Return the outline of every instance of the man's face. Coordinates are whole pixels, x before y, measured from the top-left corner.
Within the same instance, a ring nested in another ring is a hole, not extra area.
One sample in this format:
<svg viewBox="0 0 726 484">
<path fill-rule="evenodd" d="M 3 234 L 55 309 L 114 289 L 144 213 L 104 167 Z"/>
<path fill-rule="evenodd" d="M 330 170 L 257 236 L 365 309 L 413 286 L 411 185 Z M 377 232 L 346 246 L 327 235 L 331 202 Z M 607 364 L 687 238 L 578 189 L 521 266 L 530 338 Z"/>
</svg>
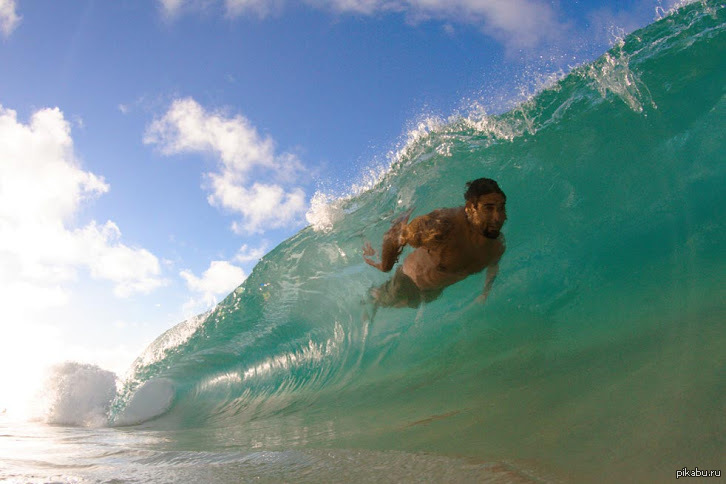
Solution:
<svg viewBox="0 0 726 484">
<path fill-rule="evenodd" d="M 490 193 L 479 197 L 475 203 L 467 202 L 466 207 L 467 218 L 474 228 L 488 238 L 494 239 L 498 237 L 501 229 L 506 219 L 505 200 L 502 194 L 496 193 Z"/>
</svg>

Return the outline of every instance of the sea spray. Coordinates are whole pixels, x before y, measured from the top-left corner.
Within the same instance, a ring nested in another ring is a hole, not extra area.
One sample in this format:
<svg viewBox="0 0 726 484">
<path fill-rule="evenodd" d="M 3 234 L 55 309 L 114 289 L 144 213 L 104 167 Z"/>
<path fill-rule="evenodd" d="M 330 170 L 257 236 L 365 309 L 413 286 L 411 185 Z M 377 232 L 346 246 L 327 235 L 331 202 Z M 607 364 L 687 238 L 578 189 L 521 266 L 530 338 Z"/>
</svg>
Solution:
<svg viewBox="0 0 726 484">
<path fill-rule="evenodd" d="M 74 362 L 65 362 L 53 366 L 49 369 L 45 384 L 39 396 L 41 403 L 43 421 L 50 424 L 92 427 L 104 426 L 107 422 L 107 416 L 112 400 L 115 396 L 117 379 L 114 373 L 93 365 Z"/>
</svg>

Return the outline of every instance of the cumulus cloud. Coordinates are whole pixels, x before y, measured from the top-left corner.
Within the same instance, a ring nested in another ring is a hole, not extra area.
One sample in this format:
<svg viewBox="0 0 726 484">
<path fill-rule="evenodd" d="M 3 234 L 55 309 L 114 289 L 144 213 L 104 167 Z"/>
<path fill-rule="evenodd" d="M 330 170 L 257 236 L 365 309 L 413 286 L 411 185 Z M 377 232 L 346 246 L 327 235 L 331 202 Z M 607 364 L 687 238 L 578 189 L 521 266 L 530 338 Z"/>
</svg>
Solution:
<svg viewBox="0 0 726 484">
<path fill-rule="evenodd" d="M 70 126 L 59 109 L 42 109 L 33 114 L 28 124 L 19 122 L 15 111 L 0 106 L 0 224 L 0 291 L 9 304 L 19 310 L 26 307 L 54 306 L 64 304 L 69 298 L 68 283 L 78 278 L 78 269 L 85 269 L 93 278 L 113 282 L 115 295 L 124 296 L 139 292 L 149 292 L 162 284 L 159 262 L 155 256 L 145 249 L 130 247 L 121 242 L 121 231 L 111 220 L 102 225 L 94 221 L 82 228 L 73 228 L 72 223 L 82 203 L 108 192 L 109 186 L 103 178 L 82 169 L 74 154 Z"/>
<path fill-rule="evenodd" d="M 16 12 L 16 4 L 15 0 L 0 0 L 0 30 L 5 37 L 9 36 L 19 23 L 21 19 Z"/>
<path fill-rule="evenodd" d="M 305 192 L 298 187 L 287 193 L 280 185 L 255 183 L 249 189 L 236 182 L 236 177 L 227 173 L 210 175 L 211 183 L 214 193 L 208 197 L 209 204 L 234 210 L 243 215 L 245 223 L 233 223 L 232 228 L 236 233 L 241 234 L 248 232 L 259 232 L 263 226 L 270 227 L 279 227 L 284 226 L 306 211 Z"/>
<path fill-rule="evenodd" d="M 180 275 L 184 278 L 187 283 L 188 288 L 193 291 L 215 296 L 226 294 L 235 288 L 245 280 L 246 275 L 242 269 L 226 261 L 212 261 L 208 269 L 203 273 L 202 277 L 197 277 L 190 271 L 182 271 Z"/>
<path fill-rule="evenodd" d="M 538 0 L 307 0 L 308 3 L 319 8 L 331 9 L 338 12 L 371 15 L 383 12 L 396 12 L 405 14 L 413 22 L 436 20 L 479 26 L 482 32 L 495 38 L 511 48 L 529 48 L 534 47 L 544 40 L 550 40 L 557 35 L 561 27 L 557 21 L 555 12 L 549 3 Z"/>
<path fill-rule="evenodd" d="M 266 254 L 267 250 L 267 245 L 266 243 L 261 246 L 256 248 L 252 248 L 245 244 L 241 246 L 234 258 L 234 261 L 242 263 L 249 262 L 255 262 L 262 258 Z"/>
<path fill-rule="evenodd" d="M 192 271 L 188 270 L 181 271 L 180 275 L 186 282 L 188 289 L 200 296 L 191 299 L 184 305 L 184 313 L 200 312 L 210 308 L 217 304 L 217 299 L 228 294 L 243 282 L 247 277 L 242 268 L 234 265 L 227 261 L 220 260 L 211 262 L 209 268 L 203 273 L 201 277 L 195 275 Z"/>
<path fill-rule="evenodd" d="M 495 38 L 511 49 L 532 48 L 543 42 L 555 39 L 563 29 L 551 4 L 542 0 L 304 0 L 309 6 L 342 14 L 371 15 L 393 12 L 406 15 L 411 22 L 434 20 L 479 26 L 482 32 Z M 284 6 L 286 0 L 225 0 L 226 14 L 232 17 L 252 13 L 262 17 L 272 12 L 280 11 Z M 201 6 L 200 0 L 160 0 L 165 11 L 177 13 L 185 8 Z"/>
<path fill-rule="evenodd" d="M 205 175 L 211 192 L 208 198 L 209 204 L 240 214 L 244 222 L 233 224 L 236 231 L 258 232 L 265 228 L 279 227 L 295 221 L 304 213 L 306 205 L 304 191 L 300 188 L 285 188 L 282 184 L 254 182 L 250 187 L 249 177 L 254 170 L 282 179 L 300 171 L 302 167 L 296 156 L 289 153 L 276 154 L 275 143 L 270 137 L 262 136 L 247 118 L 241 115 L 229 116 L 222 112 L 208 112 L 192 98 L 176 99 L 165 114 L 151 123 L 144 134 L 144 143 L 157 145 L 162 154 L 169 155 L 184 153 L 208 153 L 219 159 L 219 170 Z"/>
<path fill-rule="evenodd" d="M 229 118 L 222 113 L 209 113 L 191 97 L 174 101 L 163 117 L 152 122 L 145 133 L 144 142 L 148 144 L 158 144 L 162 152 L 167 155 L 186 152 L 210 152 L 218 156 L 226 167 L 240 174 L 245 174 L 256 165 L 269 166 L 274 165 L 274 142 L 269 137 L 263 138 L 246 118 L 240 115 Z"/>
<path fill-rule="evenodd" d="M 411 13 L 424 19 L 437 18 L 478 25 L 484 33 L 500 41 L 509 48 L 532 48 L 544 41 L 549 41 L 557 37 L 563 28 L 557 20 L 555 12 L 549 3 L 536 0 L 413 0 L 408 3 Z"/>
<path fill-rule="evenodd" d="M 225 296 L 242 284 L 247 277 L 245 270 L 235 264 L 242 264 L 246 266 L 249 263 L 258 261 L 267 251 L 267 243 L 257 247 L 251 247 L 246 244 L 242 245 L 230 261 L 220 260 L 212 261 L 209 267 L 201 276 L 197 276 L 190 270 L 181 271 L 180 275 L 186 282 L 188 289 L 195 295 L 186 302 L 182 309 L 185 317 L 190 317 L 212 308 L 220 298 Z"/>
<path fill-rule="evenodd" d="M 117 296 L 126 297 L 135 293 L 148 293 L 163 284 L 158 276 L 160 272 L 160 265 L 157 257 L 144 248 L 132 248 L 120 243 L 121 233 L 117 225 L 108 220 L 104 225 L 99 226 L 94 222 L 80 230 L 73 231 L 81 243 L 92 277 L 113 281 L 116 285 L 114 291 Z"/>
</svg>

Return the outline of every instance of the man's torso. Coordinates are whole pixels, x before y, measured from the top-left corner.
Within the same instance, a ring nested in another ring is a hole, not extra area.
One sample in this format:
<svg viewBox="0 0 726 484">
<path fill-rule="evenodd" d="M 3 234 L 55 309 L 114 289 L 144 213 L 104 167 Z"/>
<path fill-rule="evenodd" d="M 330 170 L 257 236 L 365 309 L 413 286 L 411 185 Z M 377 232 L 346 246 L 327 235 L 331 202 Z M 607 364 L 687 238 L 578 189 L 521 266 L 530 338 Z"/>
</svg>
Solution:
<svg viewBox="0 0 726 484">
<path fill-rule="evenodd" d="M 504 251 L 501 236 L 497 239 L 489 239 L 482 237 L 473 237 L 469 234 L 465 216 L 463 210 L 452 213 L 452 228 L 441 242 L 433 246 L 418 248 L 405 259 L 403 266 L 404 273 L 410 277 L 420 289 L 425 290 L 442 288 L 462 280 L 470 275 L 481 271 L 499 259 Z"/>
</svg>

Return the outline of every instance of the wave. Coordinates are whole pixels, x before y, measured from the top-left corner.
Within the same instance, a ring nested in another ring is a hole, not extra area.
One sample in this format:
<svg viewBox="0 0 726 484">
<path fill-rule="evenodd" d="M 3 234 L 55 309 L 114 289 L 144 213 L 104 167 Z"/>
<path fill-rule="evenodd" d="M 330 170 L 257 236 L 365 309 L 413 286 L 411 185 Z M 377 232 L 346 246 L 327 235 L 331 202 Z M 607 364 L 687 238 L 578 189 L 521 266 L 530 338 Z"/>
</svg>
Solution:
<svg viewBox="0 0 726 484">
<path fill-rule="evenodd" d="M 598 60 L 577 68 L 506 113 L 492 117 L 475 105 L 468 113 L 444 120 L 430 119 L 415 128 L 386 171 L 375 172 L 344 196 L 316 195 L 308 219 L 311 224 L 264 256 L 245 282 L 215 308 L 164 333 L 137 360 L 113 404 L 109 419 L 115 425 L 143 423 L 150 428 L 197 428 L 199 442 L 271 449 L 298 446 L 326 446 L 435 452 L 507 461 L 517 459 L 550 469 L 567 467 L 572 476 L 641 476 L 663 462 L 713 462 L 724 453 L 722 376 L 726 359 L 723 304 L 726 186 L 724 129 L 726 56 L 725 9 L 719 1 L 693 3 L 624 38 Z M 365 265 L 359 251 L 366 239 L 378 243 L 396 214 L 413 207 L 415 217 L 437 208 L 463 204 L 464 182 L 484 176 L 496 179 L 507 194 L 509 219 L 505 228 L 508 244 L 497 282 L 485 307 L 473 303 L 482 288 L 483 276 L 475 275 L 446 289 L 441 298 L 418 309 L 380 309 L 371 323 L 364 300 L 368 289 L 389 277 Z"/>
</svg>

